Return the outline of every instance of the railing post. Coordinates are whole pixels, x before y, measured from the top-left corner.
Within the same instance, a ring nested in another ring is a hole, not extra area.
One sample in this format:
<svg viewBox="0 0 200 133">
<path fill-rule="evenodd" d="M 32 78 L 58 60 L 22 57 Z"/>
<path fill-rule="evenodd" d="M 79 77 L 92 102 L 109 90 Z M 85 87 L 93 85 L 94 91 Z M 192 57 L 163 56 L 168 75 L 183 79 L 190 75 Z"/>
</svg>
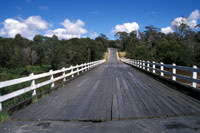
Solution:
<svg viewBox="0 0 200 133">
<path fill-rule="evenodd" d="M 84 63 L 83 66 L 83 71 L 86 71 L 86 63 Z"/>
<path fill-rule="evenodd" d="M 138 66 L 140 69 L 140 60 L 138 60 Z"/>
<path fill-rule="evenodd" d="M 155 73 L 155 61 L 153 61 L 153 73 Z"/>
<path fill-rule="evenodd" d="M 137 64 L 139 64 L 137 59 L 136 62 L 136 67 L 140 66 Z"/>
<path fill-rule="evenodd" d="M 77 75 L 79 75 L 79 68 L 78 64 L 76 65 L 77 69 Z"/>
<path fill-rule="evenodd" d="M 31 81 L 31 89 L 33 89 L 32 96 L 35 96 L 36 94 L 35 83 L 35 79 L 34 79 L 32 80 Z M 31 72 L 30 77 L 34 77 L 34 73 L 32 73 Z"/>
<path fill-rule="evenodd" d="M 48 71 L 50 72 L 50 79 L 52 83 L 51 84 L 51 88 L 53 88 L 55 86 L 54 81 L 53 70 Z"/>
<path fill-rule="evenodd" d="M 90 70 L 90 61 L 88 64 L 88 70 Z"/>
<path fill-rule="evenodd" d="M 143 68 L 145 71 L 145 60 L 143 60 Z"/>
<path fill-rule="evenodd" d="M 175 69 L 176 65 L 176 64 L 173 63 L 172 66 L 173 66 L 172 71 L 173 73 L 172 80 L 176 81 L 176 76 L 173 74 L 176 74 L 176 67 Z"/>
<path fill-rule="evenodd" d="M 85 71 L 83 70 L 84 68 L 84 64 L 81 64 L 81 69 L 83 73 Z"/>
<path fill-rule="evenodd" d="M 149 65 L 150 67 L 149 62 L 149 61 L 147 61 L 147 71 L 149 71 Z"/>
<path fill-rule="evenodd" d="M 87 71 L 87 63 L 85 63 L 85 71 Z"/>
<path fill-rule="evenodd" d="M 71 68 L 71 72 L 73 78 L 74 77 L 73 70 L 73 66 L 69 67 Z"/>
<path fill-rule="evenodd" d="M 87 63 L 85 63 L 85 71 L 87 71 Z"/>
<path fill-rule="evenodd" d="M 140 68 L 142 68 L 142 60 L 140 60 Z"/>
<path fill-rule="evenodd" d="M 162 71 L 164 71 L 164 67 L 163 62 L 160 62 L 161 66 L 160 65 L 161 73 L 160 72 L 161 76 L 164 76 L 164 72 Z"/>
<path fill-rule="evenodd" d="M 88 67 L 88 63 L 86 63 L 85 66 L 85 71 L 89 70 L 88 69 L 87 65 Z"/>
<path fill-rule="evenodd" d="M 90 61 L 88 64 L 88 70 L 90 70 Z M 99 62 L 99 64 L 100 64 L 100 63 Z"/>
<path fill-rule="evenodd" d="M 62 75 L 64 76 L 63 81 L 64 83 L 66 80 L 65 73 L 66 75 L 65 71 L 65 67 L 62 68 L 63 72 Z"/>
<path fill-rule="evenodd" d="M 192 79 L 197 79 L 197 72 L 196 73 L 195 68 L 197 70 L 197 66 L 193 66 L 193 70 Z M 196 88 L 197 87 L 197 83 L 193 81 L 192 83 L 192 87 Z"/>
</svg>

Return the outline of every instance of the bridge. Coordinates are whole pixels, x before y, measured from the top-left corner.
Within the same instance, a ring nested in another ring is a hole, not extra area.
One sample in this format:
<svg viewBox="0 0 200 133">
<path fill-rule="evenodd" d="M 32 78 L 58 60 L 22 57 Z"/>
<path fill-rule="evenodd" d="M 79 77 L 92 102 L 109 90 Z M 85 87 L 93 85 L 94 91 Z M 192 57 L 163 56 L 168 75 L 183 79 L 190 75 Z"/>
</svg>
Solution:
<svg viewBox="0 0 200 133">
<path fill-rule="evenodd" d="M 200 132 L 200 101 L 177 90 L 174 87 L 162 82 L 135 68 L 127 64 L 120 62 L 117 58 L 116 49 L 110 49 L 110 55 L 108 61 L 75 78 L 64 86 L 33 103 L 15 112 L 11 116 L 11 120 L 4 122 L 1 126 L 0 132 L 70 132 L 162 132 L 160 131 L 196 132 Z"/>
</svg>

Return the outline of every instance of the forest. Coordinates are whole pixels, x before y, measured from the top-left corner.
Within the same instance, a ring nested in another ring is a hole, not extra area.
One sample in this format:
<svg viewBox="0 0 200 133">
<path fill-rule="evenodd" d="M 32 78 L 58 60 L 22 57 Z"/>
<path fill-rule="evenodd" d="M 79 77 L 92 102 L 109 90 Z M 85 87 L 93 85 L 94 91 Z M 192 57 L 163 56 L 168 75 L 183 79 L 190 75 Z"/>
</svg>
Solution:
<svg viewBox="0 0 200 133">
<path fill-rule="evenodd" d="M 34 74 L 45 72 L 51 69 L 55 70 L 60 68 L 92 61 L 98 60 L 103 58 L 103 54 L 107 51 L 108 39 L 104 34 L 102 34 L 94 40 L 87 38 L 75 38 L 68 40 L 59 40 L 57 36 L 50 37 L 46 37 L 41 35 L 37 35 L 31 40 L 24 38 L 18 33 L 14 38 L 4 38 L 0 37 L 0 81 L 12 79 L 29 75 L 31 73 L 36 73 Z"/>
<path fill-rule="evenodd" d="M 119 32 L 115 34 L 116 40 L 115 44 L 120 50 L 121 51 L 126 51 L 126 54 L 127 58 L 145 60 L 160 62 L 164 62 L 165 64 L 169 64 L 176 63 L 177 65 L 186 66 L 190 66 L 190 67 L 194 65 L 200 66 L 200 31 L 196 31 L 199 27 L 199 25 L 195 26 L 198 28 L 194 29 L 191 29 L 187 24 L 183 23 L 179 25 L 181 26 L 175 27 L 175 32 L 167 34 L 160 32 L 160 29 L 157 28 L 152 25 L 145 27 L 146 30 L 143 32 L 134 32 L 134 31 L 130 33 L 123 32 Z"/>
<path fill-rule="evenodd" d="M 93 39 L 87 38 L 74 38 L 67 40 L 59 40 L 57 36 L 50 37 L 46 37 L 41 35 L 37 35 L 31 40 L 24 38 L 19 34 L 16 35 L 15 38 L 6 38 L 0 37 L 0 81 L 2 81 L 17 78 L 32 73 L 40 73 L 48 71 L 51 69 L 55 70 L 60 68 L 83 63 L 97 60 L 102 59 L 104 54 L 107 50 L 108 47 L 112 47 L 116 48 L 120 51 L 126 51 L 126 58 L 154 61 L 159 62 L 163 62 L 166 64 L 170 64 L 175 63 L 178 65 L 186 66 L 190 66 L 195 65 L 200 66 L 200 32 L 190 28 L 188 25 L 183 23 L 176 27 L 175 32 L 167 34 L 161 33 L 159 28 L 154 27 L 153 25 L 147 26 L 143 32 L 139 32 L 133 31 L 131 33 L 121 32 L 117 32 L 115 35 L 116 40 L 111 40 L 103 34 L 100 34 L 97 38 Z"/>
</svg>

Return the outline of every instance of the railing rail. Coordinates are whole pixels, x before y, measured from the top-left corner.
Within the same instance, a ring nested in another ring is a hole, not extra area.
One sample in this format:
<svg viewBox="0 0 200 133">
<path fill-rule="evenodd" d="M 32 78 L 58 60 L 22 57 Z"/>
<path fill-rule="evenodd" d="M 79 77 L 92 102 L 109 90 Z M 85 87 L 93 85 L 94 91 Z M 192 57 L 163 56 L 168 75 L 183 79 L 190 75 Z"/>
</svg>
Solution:
<svg viewBox="0 0 200 133">
<path fill-rule="evenodd" d="M 35 96 L 36 94 L 36 89 L 46 85 L 51 84 L 51 87 L 53 87 L 55 86 L 54 83 L 59 80 L 67 81 L 66 80 L 66 78 L 70 76 L 74 77 L 74 74 L 80 75 L 78 74 L 80 73 L 88 70 L 105 62 L 105 60 L 98 60 L 100 61 L 96 61 L 82 64 L 74 66 L 69 67 L 67 68 L 63 68 L 59 70 L 54 70 L 56 71 L 51 70 L 48 72 L 40 74 L 34 75 L 33 73 L 26 77 L 16 79 L 0 82 L 0 89 L 6 87 L 22 83 L 30 81 L 30 86 L 24 88 L 7 94 L 0 96 L 0 112 L 2 109 L 2 102 L 3 102 L 10 99 L 26 93 L 30 91 L 34 91 L 32 92 L 32 96 Z M 46 77 L 50 77 L 50 79 L 37 84 L 35 82 L 36 79 L 44 78 Z M 62 75 L 55 78 L 54 77 L 55 74 L 60 74 L 58 73 L 62 73 Z M 67 73 L 67 71 L 70 71 L 70 73 Z"/>
<path fill-rule="evenodd" d="M 200 70 L 197 66 L 189 67 L 180 66 L 176 66 L 176 64 L 164 64 L 163 62 L 159 63 L 147 61 L 142 60 L 128 59 L 120 59 L 121 61 L 130 65 L 132 65 L 139 68 L 144 70 L 149 71 L 150 71 L 151 69 L 152 73 L 159 75 L 155 72 L 160 72 L 160 76 L 169 75 L 167 76 L 172 76 L 172 80 L 177 81 L 176 77 L 177 78 L 181 79 L 191 82 L 191 87 L 197 88 L 197 84 L 200 84 L 200 80 L 197 75 Z M 188 71 L 192 73 L 192 76 L 187 76 L 179 74 L 176 73 L 176 70 Z M 166 68 L 172 69 L 172 72 L 168 71 L 165 71 L 165 67 Z"/>
</svg>

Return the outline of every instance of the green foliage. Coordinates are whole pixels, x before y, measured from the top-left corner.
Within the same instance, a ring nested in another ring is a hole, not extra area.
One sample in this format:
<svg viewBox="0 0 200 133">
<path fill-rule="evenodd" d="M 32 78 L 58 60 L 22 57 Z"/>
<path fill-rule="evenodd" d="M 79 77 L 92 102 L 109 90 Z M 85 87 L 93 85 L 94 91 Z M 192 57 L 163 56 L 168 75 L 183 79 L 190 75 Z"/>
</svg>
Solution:
<svg viewBox="0 0 200 133">
<path fill-rule="evenodd" d="M 119 47 L 121 51 L 126 51 L 127 55 L 126 53 L 127 58 L 133 58 L 145 60 L 153 60 L 159 62 L 163 62 L 167 64 L 170 64 L 175 63 L 178 65 L 189 66 L 196 65 L 200 66 L 200 31 L 196 32 L 191 30 L 186 24 L 179 25 L 181 26 L 179 27 L 174 27 L 177 28 L 174 33 L 167 34 L 167 35 L 160 32 L 159 32 L 158 28 L 155 27 L 151 25 L 146 27 L 145 26 L 146 30 L 143 32 L 133 32 L 129 33 L 119 32 L 115 35 L 117 39 L 116 42 L 120 44 L 120 47 Z"/>
<path fill-rule="evenodd" d="M 0 113 L 0 123 L 2 123 L 2 122 L 10 119 L 10 118 L 8 113 L 4 111 L 3 111 L 1 112 Z"/>
<path fill-rule="evenodd" d="M 151 60 L 151 53 L 146 46 L 142 45 L 144 46 L 138 46 L 136 49 L 136 51 L 135 56 L 138 58 L 136 59 L 147 60 Z"/>
<path fill-rule="evenodd" d="M 19 34 L 17 34 L 14 39 L 10 38 L 4 38 L 0 37 L 0 81 L 4 81 L 23 77 L 27 76 L 31 73 L 37 74 L 46 72 L 53 68 L 55 70 L 60 68 L 92 61 L 98 60 L 103 58 L 104 53 L 109 45 L 108 38 L 103 34 L 102 34 L 94 40 L 87 38 L 75 38 L 67 40 L 59 40 L 57 36 L 50 37 L 46 37 L 39 35 L 37 35 L 31 40 L 24 38 Z M 33 92 L 29 92 L 19 96 L 8 100 L 3 103 L 3 108 L 8 108 L 31 97 Z M 30 86 L 30 82 L 26 82 L 21 84 L 11 86 L 3 88 L 2 87 L 0 91 L 0 95 L 4 95 L 26 87 Z M 37 89 L 37 93 L 40 93 L 50 88 L 50 85 L 45 86 Z M 49 77 L 44 78 L 36 80 L 36 84 L 47 80 Z"/>
<path fill-rule="evenodd" d="M 26 66 L 26 69 L 29 74 L 32 73 L 36 74 L 41 73 L 43 73 L 48 71 L 52 68 L 51 67 L 50 65 L 46 65 L 42 66 Z"/>
</svg>

